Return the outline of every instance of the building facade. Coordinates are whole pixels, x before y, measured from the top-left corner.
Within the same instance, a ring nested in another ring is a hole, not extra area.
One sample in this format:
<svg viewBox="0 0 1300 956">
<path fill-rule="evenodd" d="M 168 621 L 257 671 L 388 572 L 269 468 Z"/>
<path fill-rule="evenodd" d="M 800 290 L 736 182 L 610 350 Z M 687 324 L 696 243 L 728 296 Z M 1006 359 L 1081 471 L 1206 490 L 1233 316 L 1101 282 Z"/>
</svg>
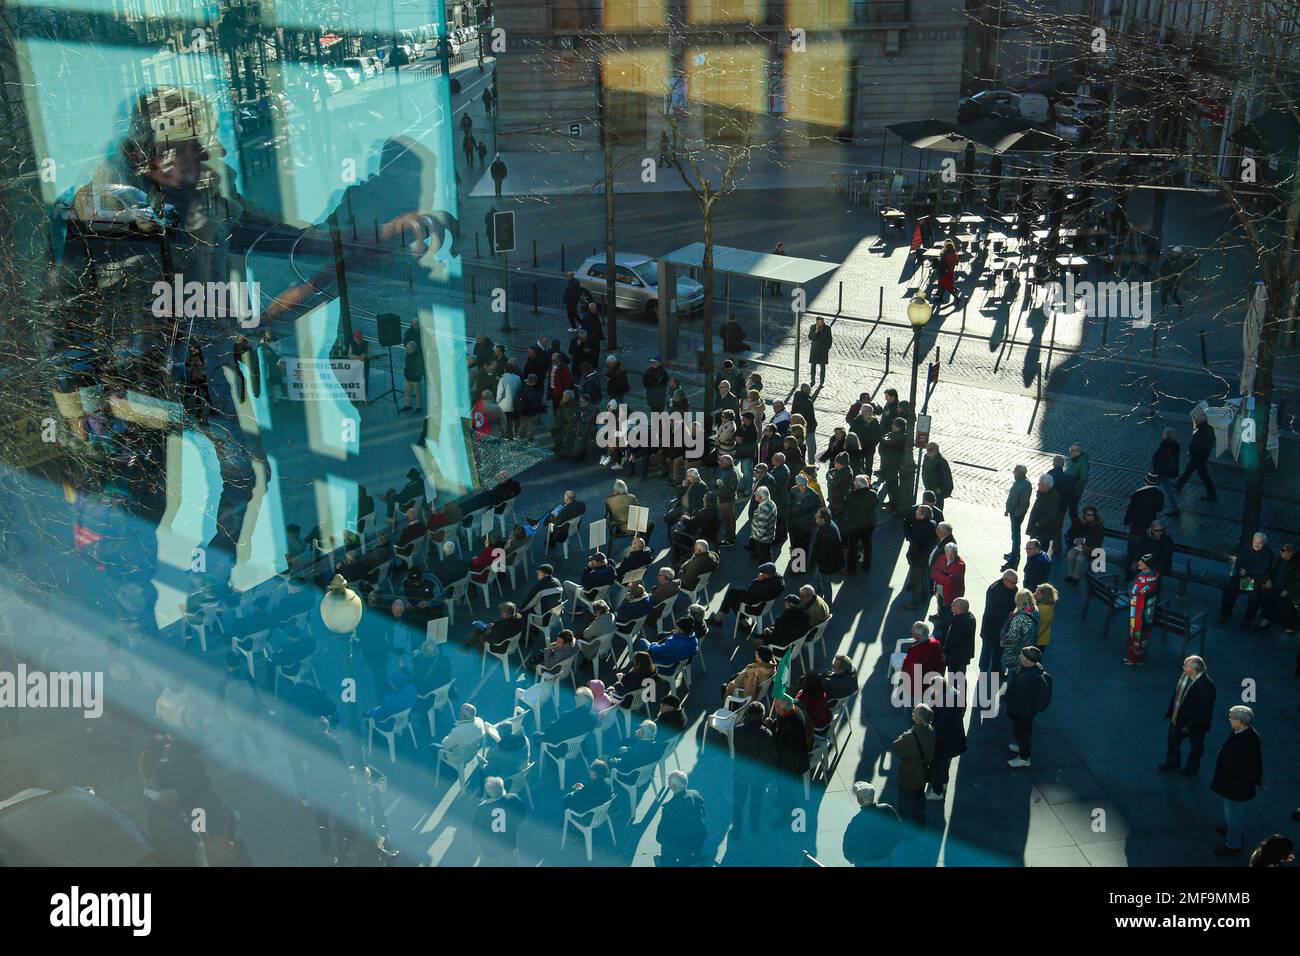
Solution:
<svg viewBox="0 0 1300 956">
<path fill-rule="evenodd" d="M 500 142 L 504 150 L 527 150 L 569 139 L 581 148 L 595 144 L 602 107 L 607 113 L 610 132 L 624 142 L 654 145 L 674 114 L 680 123 L 693 121 L 692 103 L 720 104 L 751 112 L 758 120 L 755 136 L 798 144 L 833 138 L 843 141 L 867 138 L 884 125 L 909 119 L 954 117 L 960 91 L 965 19 L 950 0 L 690 0 L 496 0 L 496 25 L 505 30 L 506 48 L 496 59 Z"/>
</svg>

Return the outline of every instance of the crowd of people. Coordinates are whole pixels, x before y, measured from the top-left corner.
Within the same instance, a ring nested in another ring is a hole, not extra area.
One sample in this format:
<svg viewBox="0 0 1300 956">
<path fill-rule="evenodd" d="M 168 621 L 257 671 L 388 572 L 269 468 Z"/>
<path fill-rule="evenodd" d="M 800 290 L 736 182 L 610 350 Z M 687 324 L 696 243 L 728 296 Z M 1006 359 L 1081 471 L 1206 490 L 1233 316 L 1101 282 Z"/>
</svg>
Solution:
<svg viewBox="0 0 1300 956">
<path fill-rule="evenodd" d="M 516 826 L 530 815 L 516 792 L 521 774 L 561 752 L 585 752 L 618 721 L 601 714 L 643 711 L 644 719 L 618 746 L 594 760 L 565 796 L 563 821 L 598 827 L 617 807 L 618 783 L 645 782 L 646 771 L 662 765 L 687 727 L 692 664 L 714 631 L 752 646 L 752 660 L 722 682 L 721 708 L 701 716 L 726 727 L 737 754 L 731 832 L 740 840 L 745 806 L 756 830 L 767 790 L 783 820 L 801 801 L 806 775 L 814 773 L 860 680 L 849 656 L 793 677 L 806 645 L 819 643 L 841 581 L 871 568 L 875 527 L 892 514 L 902 530 L 908 574 L 898 602 L 917 617 L 891 668 L 912 722 L 892 744 L 902 817 L 921 825 L 928 802 L 946 799 L 951 762 L 966 751 L 966 676 L 972 662 L 1009 715 L 1009 768 L 1032 767 L 1034 718 L 1051 705 L 1050 647 L 1060 582 L 1069 589 L 1092 577 L 1118 575 L 1130 610 L 1124 663 L 1140 666 L 1173 563 L 1175 543 L 1160 515 L 1178 516 L 1178 492 L 1204 455 L 1181 472 L 1177 437 L 1166 431 L 1145 481 L 1131 496 L 1117 546 L 1108 548 L 1100 511 L 1088 495 L 1089 459 L 1076 443 L 1032 483 L 1025 465 L 1015 467 L 1005 506 L 1011 537 L 1001 575 L 987 587 L 978 620 L 954 523 L 943 511 L 955 489 L 953 470 L 934 441 L 914 460 L 916 412 L 889 387 L 878 404 L 864 391 L 833 426 L 819 420 L 810 382 L 786 399 L 765 397 L 762 377 L 726 360 L 714 381 L 713 419 L 646 446 L 600 435 L 595 412 L 607 394 L 614 408 L 630 399 L 629 372 L 614 354 L 601 361 L 602 330 L 596 306 L 566 293 L 572 337 L 567 354 L 543 335 L 520 365 L 482 334 L 469 358 L 477 435 L 536 442 L 548 404 L 555 455 L 619 471 L 603 501 L 584 502 L 573 490 L 535 517 L 515 511 L 523 488 L 505 471 L 469 497 L 442 505 L 415 469 L 404 488 L 388 491 L 371 547 L 352 541 L 335 568 L 368 605 L 356 642 L 374 702 L 365 719 L 388 728 L 403 715 L 422 728 L 438 695 L 459 696 L 445 661 L 447 635 L 431 628 L 480 589 L 484 602 L 524 570 L 524 585 L 487 620 L 472 621 L 463 645 L 493 670 L 499 660 L 517 696 L 508 712 L 481 718 L 474 702 L 461 702 L 454 726 L 431 746 L 481 802 L 476 821 L 512 820 L 506 831 L 476 826 L 485 862 L 513 860 Z M 229 669 L 241 673 L 248 654 L 264 653 L 269 671 L 292 681 L 311 657 L 314 639 L 295 623 L 304 568 L 314 565 L 316 541 L 292 528 L 284 593 L 239 626 Z M 1296 629 L 1294 545 L 1275 556 L 1261 533 L 1233 566 L 1220 606 L 1225 618 L 1245 591 L 1247 623 Z M 1213 687 L 1201 657 L 1189 657 L 1169 710 L 1169 755 L 1159 769 L 1196 774 L 1212 719 Z M 1246 708 L 1234 708 L 1233 731 L 1211 788 L 1225 799 L 1225 855 L 1242 847 L 1239 805 L 1252 796 L 1263 775 Z M 705 859 L 703 809 L 684 775 L 670 775 L 660 826 L 661 863 L 689 863 Z M 653 411 L 691 409 L 683 385 L 655 358 L 641 377 L 645 404 Z M 866 861 L 876 851 L 847 845 L 865 833 L 889 843 L 877 825 L 847 832 L 845 856 Z M 556 573 L 565 542 L 576 543 L 583 565 L 569 580 Z M 900 817 L 864 784 L 854 791 L 865 810 Z M 577 688 L 571 708 L 547 705 L 565 681 Z M 745 584 L 709 589 L 713 576 L 734 578 L 737 561 Z M 274 637 L 258 648 L 245 637 L 268 623 Z M 582 524 L 604 520 L 603 537 L 584 542 Z M 547 562 L 529 567 L 538 536 Z M 374 503 L 362 488 L 359 511 L 373 513 Z M 1192 744 L 1188 763 L 1178 764 L 1183 738 Z"/>
</svg>

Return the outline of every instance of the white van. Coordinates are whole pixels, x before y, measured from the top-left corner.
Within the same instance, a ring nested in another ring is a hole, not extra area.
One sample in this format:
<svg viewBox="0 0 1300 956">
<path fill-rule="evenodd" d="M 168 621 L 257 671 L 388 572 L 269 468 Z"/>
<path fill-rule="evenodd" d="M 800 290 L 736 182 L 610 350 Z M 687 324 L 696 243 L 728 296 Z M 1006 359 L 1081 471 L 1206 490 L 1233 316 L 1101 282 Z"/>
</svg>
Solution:
<svg viewBox="0 0 1300 956">
<path fill-rule="evenodd" d="M 1032 123 L 1047 123 L 1050 114 L 1048 101 L 1046 95 L 1034 93 L 1015 94 L 1013 103 L 1022 118 Z"/>
</svg>

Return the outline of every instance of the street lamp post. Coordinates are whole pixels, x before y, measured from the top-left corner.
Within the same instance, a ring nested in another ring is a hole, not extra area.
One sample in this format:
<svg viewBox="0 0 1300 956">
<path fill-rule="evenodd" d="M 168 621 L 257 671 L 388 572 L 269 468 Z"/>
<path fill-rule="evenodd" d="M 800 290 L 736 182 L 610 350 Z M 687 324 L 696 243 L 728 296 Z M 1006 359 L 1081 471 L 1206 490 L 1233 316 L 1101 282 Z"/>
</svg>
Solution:
<svg viewBox="0 0 1300 956">
<path fill-rule="evenodd" d="M 364 605 L 360 597 L 348 587 L 348 581 L 341 575 L 335 574 L 320 605 L 321 618 L 325 626 L 340 643 L 342 658 L 343 675 L 351 691 L 350 701 L 345 701 L 348 705 L 348 726 L 355 739 L 358 732 L 355 681 L 353 666 L 353 647 L 357 628 L 363 615 Z"/>
<path fill-rule="evenodd" d="M 916 405 L 921 333 L 932 317 L 933 307 L 924 296 L 923 292 L 919 291 L 908 305 L 907 315 L 913 331 L 909 403 L 914 422 L 917 414 Z M 913 500 L 915 500 L 920 468 L 920 452 L 918 451 L 912 491 Z M 909 438 L 914 440 L 915 426 L 909 433 Z"/>
</svg>

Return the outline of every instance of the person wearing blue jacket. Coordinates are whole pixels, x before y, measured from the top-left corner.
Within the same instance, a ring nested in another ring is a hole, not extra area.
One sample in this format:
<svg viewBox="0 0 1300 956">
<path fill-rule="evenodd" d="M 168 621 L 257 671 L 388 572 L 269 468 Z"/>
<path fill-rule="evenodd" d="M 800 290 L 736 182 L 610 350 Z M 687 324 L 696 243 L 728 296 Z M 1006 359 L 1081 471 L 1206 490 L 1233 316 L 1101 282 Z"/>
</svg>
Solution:
<svg viewBox="0 0 1300 956">
<path fill-rule="evenodd" d="M 418 697 L 418 690 L 405 673 L 400 671 L 391 680 L 394 689 L 381 700 L 376 706 L 365 712 L 365 716 L 372 719 L 377 723 L 383 722 L 397 714 L 414 706 Z"/>
<path fill-rule="evenodd" d="M 638 649 L 647 650 L 657 667 L 672 667 L 680 662 L 692 660 L 698 650 L 699 640 L 695 632 L 695 621 L 689 617 L 684 617 L 677 620 L 673 631 L 662 642 L 650 643 L 644 639 L 638 642 Z"/>
</svg>

